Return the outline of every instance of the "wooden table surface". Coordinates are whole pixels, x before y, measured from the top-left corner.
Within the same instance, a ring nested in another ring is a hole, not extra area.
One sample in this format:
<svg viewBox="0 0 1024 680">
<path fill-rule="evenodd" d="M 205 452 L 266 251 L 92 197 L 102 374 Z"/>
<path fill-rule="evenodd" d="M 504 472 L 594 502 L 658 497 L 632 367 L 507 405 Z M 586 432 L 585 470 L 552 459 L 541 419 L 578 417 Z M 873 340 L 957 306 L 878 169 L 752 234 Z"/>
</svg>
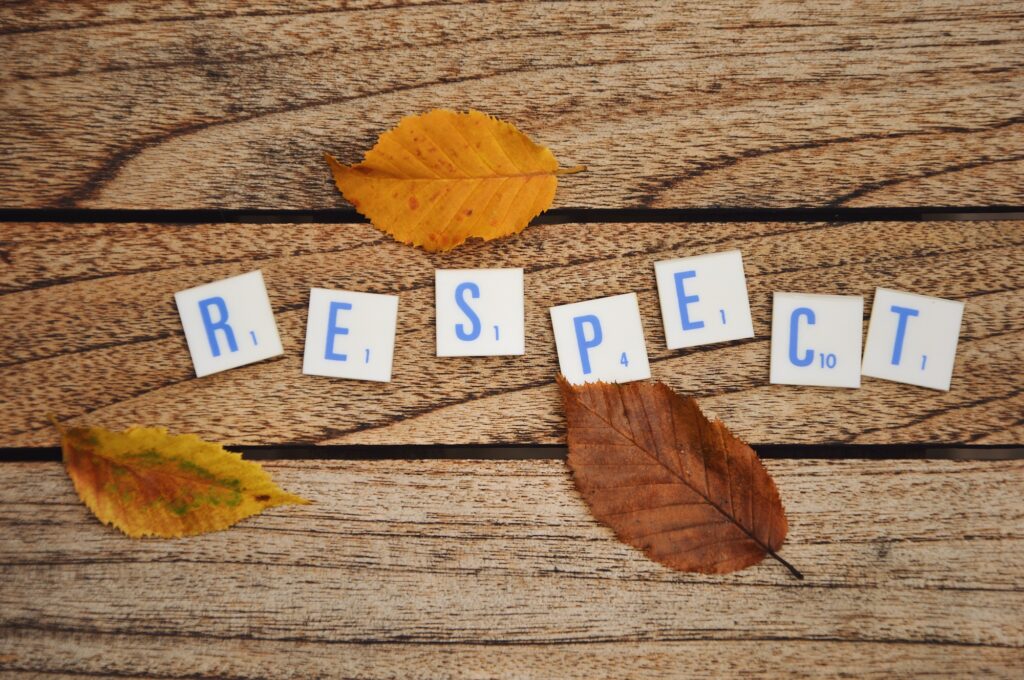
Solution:
<svg viewBox="0 0 1024 680">
<path fill-rule="evenodd" d="M 958 445 L 973 459 L 1024 441 L 1024 4 L 1006 1 L 638 2 L 177 2 L 26 0 L 0 9 L 0 677 L 276 678 L 337 677 L 1020 677 L 1024 664 L 1024 460 L 934 460 L 934 446 Z M 654 376 L 691 395 L 754 445 L 764 445 L 791 523 L 783 553 L 808 576 L 800 583 L 770 561 L 729 576 L 682 575 L 649 561 L 592 520 L 559 456 L 566 425 L 553 380 L 557 365 L 546 309 L 554 304 L 637 291 Z M 561 179 L 554 214 L 517 237 L 434 255 L 396 243 L 355 217 L 333 186 L 321 152 L 354 162 L 399 117 L 438 107 L 480 109 L 513 122 L 567 164 L 586 163 L 589 172 Z M 177 541 L 131 541 L 97 522 L 77 498 L 56 457 L 48 413 L 67 423 L 165 425 L 261 453 L 275 479 L 315 504 L 273 509 L 226 532 Z M 767 384 L 771 292 L 855 293 L 870 302 L 876 285 L 966 301 L 952 390 L 940 392 L 868 378 L 858 391 Z M 255 269 L 263 270 L 286 352 L 282 358 L 195 380 L 171 294 L 176 290 Z M 654 261 L 735 248 L 744 254 L 756 338 L 679 351 L 666 351 L 653 276 Z M 311 285 L 400 295 L 394 380 L 387 385 L 302 376 L 300 358 Z M 521 266 L 526 270 L 527 355 L 520 357 L 434 357 L 434 268 Z M 447 460 L 446 445 L 531 447 L 528 460 L 457 448 L 471 459 Z M 868 458 L 866 444 L 900 446 L 899 457 Z"/>
</svg>

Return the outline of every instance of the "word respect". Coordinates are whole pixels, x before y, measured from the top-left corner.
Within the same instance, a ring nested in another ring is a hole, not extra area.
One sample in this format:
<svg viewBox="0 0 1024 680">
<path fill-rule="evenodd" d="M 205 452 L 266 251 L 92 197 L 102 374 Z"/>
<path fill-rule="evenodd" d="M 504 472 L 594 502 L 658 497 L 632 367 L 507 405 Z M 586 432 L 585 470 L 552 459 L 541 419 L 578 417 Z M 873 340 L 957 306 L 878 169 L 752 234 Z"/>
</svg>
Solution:
<svg viewBox="0 0 1024 680">
<path fill-rule="evenodd" d="M 770 364 L 770 383 L 857 388 L 863 375 L 947 391 L 950 387 L 964 303 L 877 287 L 862 354 L 863 297 L 781 292 L 773 294 Z M 200 377 L 283 354 L 283 350 L 261 271 L 255 271 L 175 293 L 175 297 L 196 374 Z M 667 347 L 676 349 L 754 337 L 741 252 L 736 250 L 656 262 L 654 267 Z M 303 365 L 304 374 L 376 381 L 391 380 L 399 296 L 314 288 L 310 292 Z M 439 357 L 525 354 L 524 270 L 508 269 L 435 270 L 436 348 Z M 637 294 L 630 293 L 552 307 L 549 312 L 561 371 L 570 382 L 627 382 L 651 377 Z"/>
</svg>

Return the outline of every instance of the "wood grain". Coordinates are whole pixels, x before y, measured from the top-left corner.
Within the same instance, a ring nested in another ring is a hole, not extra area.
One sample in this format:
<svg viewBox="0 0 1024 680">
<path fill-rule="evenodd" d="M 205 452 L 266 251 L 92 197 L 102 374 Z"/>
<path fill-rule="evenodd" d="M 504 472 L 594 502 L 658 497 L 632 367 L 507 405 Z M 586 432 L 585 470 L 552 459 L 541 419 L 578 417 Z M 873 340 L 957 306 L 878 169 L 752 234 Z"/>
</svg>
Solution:
<svg viewBox="0 0 1024 680">
<path fill-rule="evenodd" d="M 704 410 L 723 419 L 737 435 L 754 444 L 889 443 L 955 443 L 1020 444 L 1024 439 L 1021 363 L 1024 359 L 1024 233 L 1021 221 L 950 222 L 904 223 L 567 224 L 529 227 L 520 237 L 488 243 L 475 242 L 448 255 L 433 255 L 396 243 L 366 224 L 192 225 L 120 224 L 1 224 L 4 259 L 0 267 L 0 446 L 56 446 L 58 436 L 45 417 L 118 428 L 134 424 L 160 425 L 235 444 L 354 444 L 563 443 L 565 424 L 554 378 L 558 369 L 548 311 L 549 306 L 637 290 L 654 375 L 682 393 L 698 397 Z M 864 294 L 867 315 L 876 285 L 967 301 L 952 388 L 948 394 L 866 377 L 860 390 L 768 385 L 771 291 Z M 286 352 L 282 358 L 195 380 L 173 299 L 174 291 L 259 268 L 264 274 Z M 756 338 L 680 351 L 666 350 L 653 273 L 655 260 L 732 249 L 743 251 Z M 310 286 L 399 294 L 400 304 L 393 382 L 385 384 L 303 376 L 300 369 Z M 521 357 L 439 358 L 435 356 L 434 268 L 505 267 L 526 269 L 526 355 Z"/>
<path fill-rule="evenodd" d="M 714 3 L 620 2 L 349 3 L 303 2 L 62 2 L 34 0 L 0 6 L 0 207 L 193 208 L 328 208 L 344 205 L 321 158 L 325 149 L 352 163 L 403 116 L 436 107 L 478 108 L 513 122 L 552 150 L 564 165 L 587 164 L 591 172 L 562 180 L 556 206 L 601 207 L 1024 205 L 1024 13 L 1018 1 L 928 0 L 911 4 L 888 0 L 767 3 L 741 0 Z"/>
<path fill-rule="evenodd" d="M 941 675 L 951 677 L 1016 677 L 1024 660 L 1023 590 L 1024 524 L 1019 498 L 1024 462 L 876 461 L 766 461 L 787 507 L 791 531 L 781 552 L 808 576 L 801 583 L 772 561 L 724 577 L 676 573 L 646 559 L 591 520 L 561 461 L 304 461 L 269 463 L 276 481 L 315 500 L 315 505 L 272 510 L 229 531 L 183 541 L 132 541 L 99 524 L 77 500 L 68 479 L 56 463 L 7 463 L 0 488 L 0 670 L 10 674 L 90 674 L 135 677 L 478 677 L 482 675 L 533 677 L 784 677 Z"/>
</svg>

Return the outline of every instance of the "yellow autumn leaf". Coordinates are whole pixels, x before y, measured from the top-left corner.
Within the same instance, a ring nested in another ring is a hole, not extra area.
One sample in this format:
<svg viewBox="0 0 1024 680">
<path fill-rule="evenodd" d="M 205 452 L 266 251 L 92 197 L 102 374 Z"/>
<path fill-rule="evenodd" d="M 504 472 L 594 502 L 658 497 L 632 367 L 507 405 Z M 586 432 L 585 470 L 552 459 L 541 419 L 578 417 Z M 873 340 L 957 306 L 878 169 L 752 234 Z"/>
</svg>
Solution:
<svg viewBox="0 0 1024 680">
<path fill-rule="evenodd" d="M 131 537 L 181 537 L 224 529 L 267 508 L 287 504 L 306 504 L 310 501 L 280 490 L 258 463 L 243 460 L 240 454 L 227 451 L 220 445 L 204 441 L 195 435 L 172 435 L 162 428 L 139 427 L 116 433 L 102 428 L 61 428 L 63 460 L 80 498 L 102 522 L 113 525 Z"/>
<path fill-rule="evenodd" d="M 477 111 L 462 112 L 440 109 L 402 119 L 395 128 L 382 134 L 360 164 L 344 166 L 329 154 L 325 154 L 337 186 L 347 200 L 378 228 L 402 242 L 421 246 L 433 252 L 450 250 L 472 236 L 488 240 L 521 232 L 533 218 L 550 207 L 555 195 L 558 175 L 582 171 L 582 166 L 562 170 L 550 150 L 533 142 L 514 126 Z"/>
</svg>

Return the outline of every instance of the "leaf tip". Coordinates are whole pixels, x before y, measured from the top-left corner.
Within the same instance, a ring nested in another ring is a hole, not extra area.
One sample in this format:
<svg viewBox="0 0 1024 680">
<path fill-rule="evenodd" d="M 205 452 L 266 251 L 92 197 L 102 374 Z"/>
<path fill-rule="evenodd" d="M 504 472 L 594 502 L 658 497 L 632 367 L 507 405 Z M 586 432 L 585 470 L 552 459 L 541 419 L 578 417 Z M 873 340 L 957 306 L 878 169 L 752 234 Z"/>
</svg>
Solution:
<svg viewBox="0 0 1024 680">
<path fill-rule="evenodd" d="M 310 505 L 314 503 L 313 501 L 289 492 L 283 490 L 275 484 L 273 493 L 262 493 L 254 496 L 254 500 L 261 503 L 265 503 L 267 508 L 288 505 Z"/>
<path fill-rule="evenodd" d="M 323 158 L 328 165 L 331 169 L 332 173 L 336 173 L 341 170 L 345 167 L 330 153 L 325 151 L 323 154 Z"/>
<path fill-rule="evenodd" d="M 576 387 L 560 372 L 556 374 L 556 381 L 563 399 L 568 399 L 569 396 L 576 394 Z"/>
<path fill-rule="evenodd" d="M 55 428 L 58 432 L 59 435 L 63 437 L 66 431 L 62 424 L 58 420 L 55 414 L 51 413 L 47 413 L 46 417 Z"/>
</svg>

